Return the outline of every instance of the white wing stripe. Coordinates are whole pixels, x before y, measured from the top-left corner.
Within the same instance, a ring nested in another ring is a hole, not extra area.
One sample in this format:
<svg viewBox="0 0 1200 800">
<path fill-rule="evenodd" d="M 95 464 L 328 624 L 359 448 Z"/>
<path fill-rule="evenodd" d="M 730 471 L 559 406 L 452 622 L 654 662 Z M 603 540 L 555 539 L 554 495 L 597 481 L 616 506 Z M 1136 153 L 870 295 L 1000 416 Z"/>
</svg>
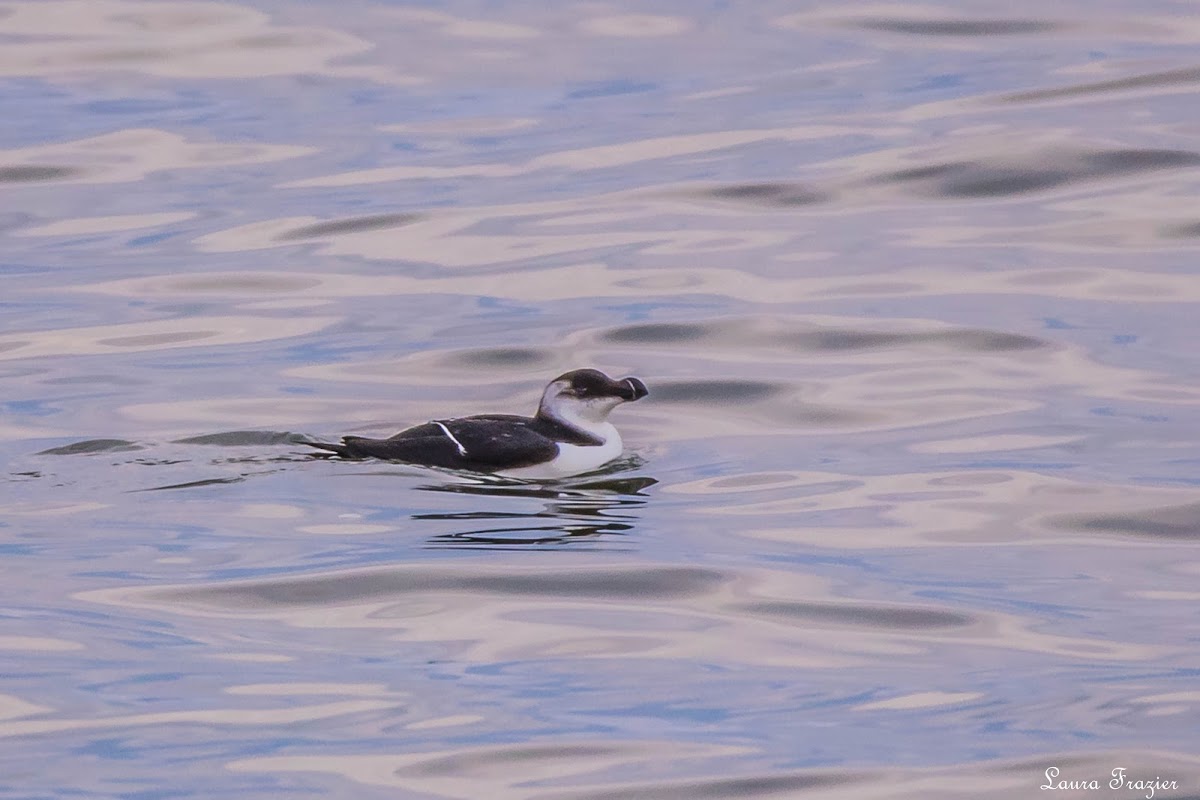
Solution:
<svg viewBox="0 0 1200 800">
<path fill-rule="evenodd" d="M 467 456 L 467 450 L 462 444 L 451 432 L 446 425 L 439 421 L 434 421 L 434 422 L 456 446 L 460 455 L 463 456 Z"/>
</svg>

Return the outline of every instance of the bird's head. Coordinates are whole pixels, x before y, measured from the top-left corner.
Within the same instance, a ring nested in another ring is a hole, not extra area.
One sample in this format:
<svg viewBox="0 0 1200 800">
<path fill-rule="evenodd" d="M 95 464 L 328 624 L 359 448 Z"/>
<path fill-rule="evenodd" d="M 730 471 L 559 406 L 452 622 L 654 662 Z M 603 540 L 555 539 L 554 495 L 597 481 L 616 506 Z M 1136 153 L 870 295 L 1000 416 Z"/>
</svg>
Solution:
<svg viewBox="0 0 1200 800">
<path fill-rule="evenodd" d="M 647 395 L 649 390 L 640 379 L 633 377 L 614 379 L 595 369 L 579 369 L 563 374 L 550 383 L 544 391 L 538 411 L 539 415 L 548 416 L 569 423 L 577 420 L 595 423 L 605 422 L 612 410 L 622 403 L 635 401 Z"/>
</svg>

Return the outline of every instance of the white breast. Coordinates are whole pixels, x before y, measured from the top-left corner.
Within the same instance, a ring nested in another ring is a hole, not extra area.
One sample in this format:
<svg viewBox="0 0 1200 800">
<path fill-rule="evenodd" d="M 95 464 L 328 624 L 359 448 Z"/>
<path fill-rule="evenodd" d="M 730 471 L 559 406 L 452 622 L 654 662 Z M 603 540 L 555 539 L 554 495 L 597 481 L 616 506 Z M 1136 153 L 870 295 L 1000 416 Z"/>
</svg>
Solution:
<svg viewBox="0 0 1200 800">
<path fill-rule="evenodd" d="M 527 479 L 550 479 L 568 477 L 593 471 L 620 456 L 623 450 L 622 440 L 615 427 L 608 422 L 597 427 L 595 433 L 604 439 L 604 444 L 596 446 L 587 446 L 559 443 L 557 456 L 550 461 L 532 466 L 498 471 L 494 473 L 500 476 Z"/>
</svg>

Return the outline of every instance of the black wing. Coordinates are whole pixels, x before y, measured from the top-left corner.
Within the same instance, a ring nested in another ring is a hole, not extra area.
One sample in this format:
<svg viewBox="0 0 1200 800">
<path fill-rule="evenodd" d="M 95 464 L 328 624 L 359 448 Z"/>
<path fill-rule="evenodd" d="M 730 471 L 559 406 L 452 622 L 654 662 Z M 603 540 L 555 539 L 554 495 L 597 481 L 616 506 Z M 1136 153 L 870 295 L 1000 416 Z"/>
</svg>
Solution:
<svg viewBox="0 0 1200 800">
<path fill-rule="evenodd" d="M 535 430 L 531 418 L 495 415 L 429 422 L 403 431 L 387 439 L 374 439 L 350 436 L 344 437 L 342 445 L 331 445 L 324 447 L 346 457 L 357 458 L 370 457 L 436 467 L 485 472 L 535 465 L 553 459 L 559 451 L 555 442 Z"/>
</svg>

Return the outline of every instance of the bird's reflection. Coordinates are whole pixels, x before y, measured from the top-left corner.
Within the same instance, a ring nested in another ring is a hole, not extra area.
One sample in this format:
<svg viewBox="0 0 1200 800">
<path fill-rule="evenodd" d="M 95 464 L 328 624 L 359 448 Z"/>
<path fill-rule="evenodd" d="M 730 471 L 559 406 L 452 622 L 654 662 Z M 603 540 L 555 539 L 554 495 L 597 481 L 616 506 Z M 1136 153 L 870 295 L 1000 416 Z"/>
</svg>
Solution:
<svg viewBox="0 0 1200 800">
<path fill-rule="evenodd" d="M 481 498 L 480 508 L 472 511 L 422 514 L 413 515 L 413 519 L 439 520 L 490 521 L 486 526 L 435 536 L 428 540 L 429 546 L 441 548 L 468 547 L 540 547 L 593 542 L 606 537 L 622 536 L 634 528 L 638 519 L 637 509 L 646 503 L 648 496 L 642 491 L 658 482 L 654 478 L 642 476 L 623 477 L 593 476 L 571 480 L 541 483 L 519 483 L 481 480 L 476 482 L 434 484 L 417 487 L 421 490 L 472 495 Z M 534 512 L 509 511 L 504 507 L 514 498 L 544 500 L 542 510 Z"/>
</svg>

